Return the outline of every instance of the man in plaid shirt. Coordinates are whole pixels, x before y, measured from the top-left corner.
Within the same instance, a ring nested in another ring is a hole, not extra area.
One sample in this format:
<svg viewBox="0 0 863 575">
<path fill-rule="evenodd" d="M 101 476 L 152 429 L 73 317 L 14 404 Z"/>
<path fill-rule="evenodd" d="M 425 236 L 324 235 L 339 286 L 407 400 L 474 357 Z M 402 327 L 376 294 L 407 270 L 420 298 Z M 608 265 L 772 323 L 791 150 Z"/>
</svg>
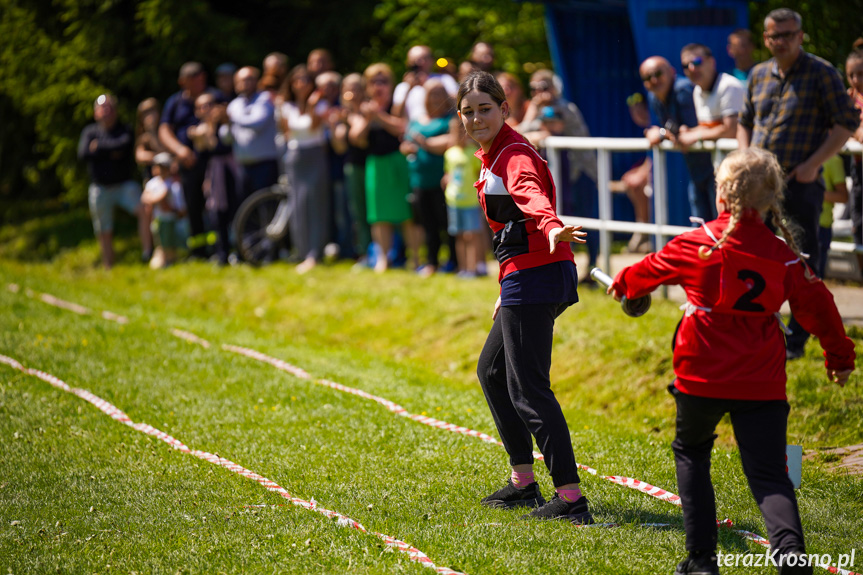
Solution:
<svg viewBox="0 0 863 575">
<path fill-rule="evenodd" d="M 804 236 L 801 247 L 809 256 L 809 266 L 818 270 L 818 229 L 824 194 L 824 183 L 820 175 L 822 163 L 840 150 L 859 125 L 859 115 L 846 91 L 841 77 L 831 64 L 802 50 L 802 19 L 798 13 L 786 8 L 771 11 L 765 19 L 764 43 L 774 58 L 756 66 L 751 72 L 746 101 L 739 117 L 737 139 L 740 147 L 757 146 L 773 152 L 786 172 L 787 186 L 784 208 L 786 213 L 802 229 Z M 786 341 L 788 359 L 801 358 L 808 333 L 792 318 L 790 327 L 793 332 Z"/>
</svg>

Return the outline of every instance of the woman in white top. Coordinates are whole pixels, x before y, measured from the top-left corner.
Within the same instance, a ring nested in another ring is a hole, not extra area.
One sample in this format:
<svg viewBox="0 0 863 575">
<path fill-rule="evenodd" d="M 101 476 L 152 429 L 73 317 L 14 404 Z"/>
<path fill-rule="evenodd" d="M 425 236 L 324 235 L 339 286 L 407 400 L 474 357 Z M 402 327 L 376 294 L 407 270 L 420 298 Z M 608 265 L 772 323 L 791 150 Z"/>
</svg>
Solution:
<svg viewBox="0 0 863 575">
<path fill-rule="evenodd" d="M 281 122 L 286 141 L 285 170 L 291 188 L 293 201 L 293 215 L 291 225 L 291 237 L 298 258 L 302 260 L 297 267 L 298 272 L 305 273 L 320 261 L 329 235 L 330 204 L 327 157 L 327 141 L 325 136 L 323 119 L 316 110 L 321 95 L 315 90 L 313 79 L 304 65 L 297 65 L 289 72 L 281 91 L 284 101 L 281 110 Z"/>
</svg>

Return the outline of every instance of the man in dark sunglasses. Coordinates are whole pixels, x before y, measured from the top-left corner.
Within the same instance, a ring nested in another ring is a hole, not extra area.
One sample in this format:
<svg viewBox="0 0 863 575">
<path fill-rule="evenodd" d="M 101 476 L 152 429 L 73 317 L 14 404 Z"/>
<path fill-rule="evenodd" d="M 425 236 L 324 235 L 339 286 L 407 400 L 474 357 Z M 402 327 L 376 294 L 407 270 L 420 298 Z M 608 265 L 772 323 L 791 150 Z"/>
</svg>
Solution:
<svg viewBox="0 0 863 575">
<path fill-rule="evenodd" d="M 668 140 L 679 146 L 678 136 L 687 129 L 699 126 L 693 99 L 694 84 L 687 78 L 679 78 L 670 63 L 664 57 L 654 56 L 645 60 L 638 70 L 648 94 L 648 103 L 653 124 L 643 133 L 653 147 L 664 140 Z M 710 153 L 706 152 L 689 152 L 683 147 L 684 157 L 690 177 L 688 192 L 691 215 L 710 220 L 715 218 L 713 166 Z"/>
<path fill-rule="evenodd" d="M 709 47 L 703 44 L 694 43 L 684 46 L 681 52 L 681 65 L 686 75 L 694 84 L 693 99 L 699 126 L 691 129 L 681 126 L 678 141 L 682 148 L 703 141 L 713 141 L 723 138 L 735 138 L 739 113 L 742 109 L 745 96 L 745 88 L 739 80 L 726 73 L 718 73 L 716 62 Z"/>
<path fill-rule="evenodd" d="M 751 145 L 769 150 L 775 154 L 786 173 L 787 185 L 784 206 L 785 213 L 802 228 L 804 236 L 801 249 L 809 255 L 808 265 L 815 270 L 819 269 L 819 246 L 818 233 L 825 188 L 820 174 L 822 164 L 840 150 L 859 125 L 859 115 L 845 90 L 842 78 L 830 63 L 803 50 L 802 20 L 799 14 L 786 7 L 769 12 L 764 23 L 764 41 L 773 58 L 754 67 L 751 73 L 747 98 L 739 118 L 737 137 L 741 149 Z M 788 359 L 801 358 L 808 335 L 792 317 L 789 327 L 793 332 L 786 341 Z"/>
</svg>

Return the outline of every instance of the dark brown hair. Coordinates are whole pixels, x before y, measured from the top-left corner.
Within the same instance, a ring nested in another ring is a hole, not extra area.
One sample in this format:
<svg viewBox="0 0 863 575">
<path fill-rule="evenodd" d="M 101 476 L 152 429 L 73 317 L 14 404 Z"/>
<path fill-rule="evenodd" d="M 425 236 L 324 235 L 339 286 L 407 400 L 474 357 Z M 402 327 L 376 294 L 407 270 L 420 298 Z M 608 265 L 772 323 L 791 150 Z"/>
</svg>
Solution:
<svg viewBox="0 0 863 575">
<path fill-rule="evenodd" d="M 506 100 L 505 93 L 501 85 L 490 73 L 476 70 L 468 74 L 459 87 L 456 98 L 456 107 L 459 111 L 461 102 L 466 95 L 475 90 L 482 93 L 488 94 L 498 105 L 502 105 Z"/>
<path fill-rule="evenodd" d="M 294 79 L 301 76 L 306 76 L 313 91 L 315 87 L 313 78 L 304 64 L 298 64 L 292 68 L 282 82 L 279 93 L 283 97 L 286 102 L 293 101 L 295 96 L 292 84 Z"/>
<path fill-rule="evenodd" d="M 859 47 L 855 47 L 848 55 L 846 59 L 846 63 L 852 61 L 863 61 L 863 42 Z"/>
</svg>

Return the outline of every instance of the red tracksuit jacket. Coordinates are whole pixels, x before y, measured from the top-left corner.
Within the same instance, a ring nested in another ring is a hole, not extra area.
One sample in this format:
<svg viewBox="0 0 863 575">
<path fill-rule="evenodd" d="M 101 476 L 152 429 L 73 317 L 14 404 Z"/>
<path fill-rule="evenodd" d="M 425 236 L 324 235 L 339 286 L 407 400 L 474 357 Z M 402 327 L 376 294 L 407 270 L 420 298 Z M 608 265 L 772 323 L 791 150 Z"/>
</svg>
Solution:
<svg viewBox="0 0 863 575">
<path fill-rule="evenodd" d="M 730 216 L 726 211 L 716 220 L 673 239 L 659 252 L 620 272 L 615 279 L 615 289 L 630 299 L 646 295 L 662 284 L 683 286 L 690 306 L 676 333 L 673 364 L 679 390 L 692 395 L 716 398 L 758 400 L 786 399 L 785 338 L 774 314 L 787 299 L 794 316 L 804 328 L 820 340 L 828 369 L 853 369 L 855 359 L 854 344 L 846 335 L 831 293 L 786 244 L 772 233 L 755 211 L 745 214 L 728 240 L 705 261 L 698 256 L 699 246 L 711 247 L 727 226 Z"/>
<path fill-rule="evenodd" d="M 509 126 L 504 124 L 486 155 L 480 148 L 475 155 L 483 162 L 479 180 L 475 185 L 479 200 L 494 235 L 493 242 L 494 253 L 500 265 L 499 280 L 517 270 L 536 267 L 559 261 L 574 261 L 571 250 L 565 245 L 558 246 L 554 254 L 549 254 L 548 232 L 555 227 L 564 227 L 555 210 L 555 188 L 547 165 L 529 142 Z"/>
</svg>

